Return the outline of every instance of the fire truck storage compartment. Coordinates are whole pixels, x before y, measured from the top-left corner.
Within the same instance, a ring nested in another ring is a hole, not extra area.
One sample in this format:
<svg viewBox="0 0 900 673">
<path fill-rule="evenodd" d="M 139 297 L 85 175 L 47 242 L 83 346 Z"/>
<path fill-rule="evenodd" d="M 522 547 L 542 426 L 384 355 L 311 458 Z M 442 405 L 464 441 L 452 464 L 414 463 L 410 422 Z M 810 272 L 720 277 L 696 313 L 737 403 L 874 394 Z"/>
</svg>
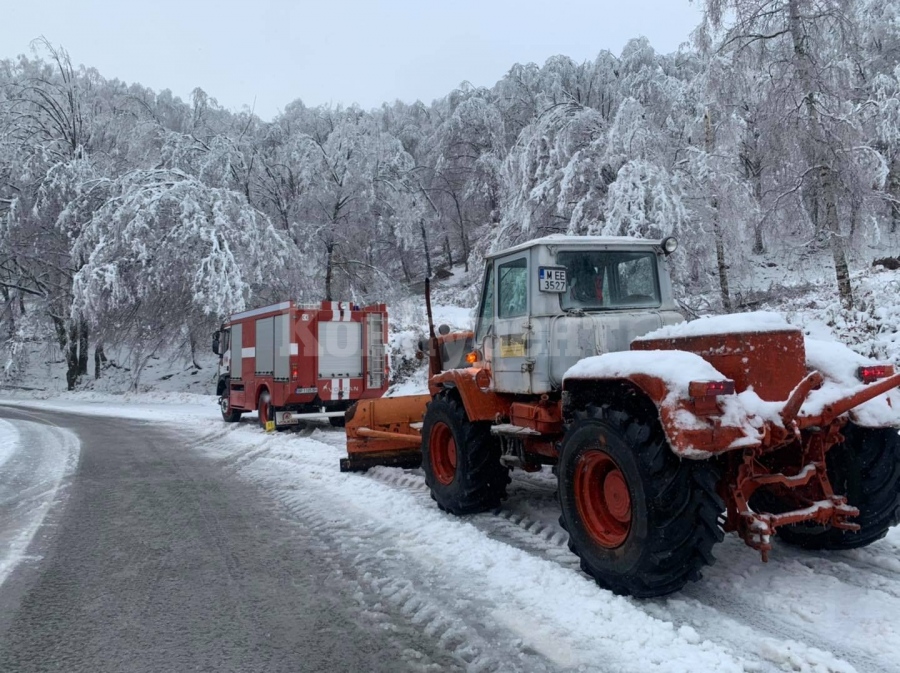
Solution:
<svg viewBox="0 0 900 673">
<path fill-rule="evenodd" d="M 318 365 L 320 379 L 348 378 L 362 378 L 362 358 L 361 323 L 345 321 L 320 321 L 318 333 Z"/>
<path fill-rule="evenodd" d="M 256 376 L 263 375 L 273 375 L 274 368 L 273 345 L 273 317 L 256 320 L 255 372 Z"/>
<path fill-rule="evenodd" d="M 273 379 L 280 381 L 288 381 L 290 376 L 289 359 L 291 354 L 290 349 L 290 314 L 282 314 L 274 317 L 274 370 Z"/>
<path fill-rule="evenodd" d="M 230 368 L 232 379 L 239 380 L 242 378 L 242 324 L 234 324 L 231 328 L 231 359 Z"/>
</svg>

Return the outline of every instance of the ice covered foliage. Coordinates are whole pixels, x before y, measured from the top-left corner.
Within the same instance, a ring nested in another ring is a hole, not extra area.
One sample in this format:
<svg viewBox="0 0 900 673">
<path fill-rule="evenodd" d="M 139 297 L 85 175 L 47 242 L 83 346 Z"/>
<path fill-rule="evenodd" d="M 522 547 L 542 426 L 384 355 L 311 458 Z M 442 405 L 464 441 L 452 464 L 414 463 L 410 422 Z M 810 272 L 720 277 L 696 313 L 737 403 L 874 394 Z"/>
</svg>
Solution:
<svg viewBox="0 0 900 673">
<path fill-rule="evenodd" d="M 681 201 L 676 180 L 662 167 L 650 162 L 638 160 L 628 162 L 619 170 L 616 180 L 609 188 L 606 223 L 587 232 L 593 234 L 630 236 L 640 238 L 662 238 L 671 234 L 677 234 L 686 215 L 685 209 Z"/>
<path fill-rule="evenodd" d="M 270 281 L 284 264 L 286 244 L 265 217 L 249 206 L 241 194 L 223 188 L 211 187 L 179 171 L 169 170 L 133 171 L 114 182 L 109 200 L 93 214 L 75 245 L 74 254 L 87 260 L 74 279 L 74 311 L 98 325 L 122 320 L 125 313 L 134 310 L 167 322 L 167 328 L 176 331 L 178 326 L 207 318 L 217 318 L 245 308 L 255 289 Z"/>
<path fill-rule="evenodd" d="M 109 186 L 108 181 L 101 176 L 88 158 L 78 158 L 55 164 L 48 170 L 37 191 L 37 197 L 31 214 L 36 218 L 55 223 L 56 229 L 70 242 L 78 238 L 85 223 L 90 220 L 93 212 L 102 202 Z"/>
</svg>

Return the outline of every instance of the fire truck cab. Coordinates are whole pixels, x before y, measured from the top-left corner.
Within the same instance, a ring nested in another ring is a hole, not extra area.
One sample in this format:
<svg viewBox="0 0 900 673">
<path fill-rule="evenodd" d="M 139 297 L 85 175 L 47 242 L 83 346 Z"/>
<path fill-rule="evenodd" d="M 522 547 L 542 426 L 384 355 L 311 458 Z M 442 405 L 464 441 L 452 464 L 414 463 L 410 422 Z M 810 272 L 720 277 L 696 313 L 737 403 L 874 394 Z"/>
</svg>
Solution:
<svg viewBox="0 0 900 673">
<path fill-rule="evenodd" d="M 233 314 L 213 336 L 213 351 L 219 355 L 219 372 L 217 390 L 223 420 L 236 423 L 245 412 L 258 411 L 259 422 L 267 429 L 296 425 L 312 415 L 329 418 L 333 425 L 343 425 L 343 413 L 355 400 L 381 397 L 388 387 L 389 371 L 386 345 L 388 324 L 385 304 L 362 307 L 343 302 L 322 302 L 320 306 L 303 306 L 290 301 Z"/>
</svg>

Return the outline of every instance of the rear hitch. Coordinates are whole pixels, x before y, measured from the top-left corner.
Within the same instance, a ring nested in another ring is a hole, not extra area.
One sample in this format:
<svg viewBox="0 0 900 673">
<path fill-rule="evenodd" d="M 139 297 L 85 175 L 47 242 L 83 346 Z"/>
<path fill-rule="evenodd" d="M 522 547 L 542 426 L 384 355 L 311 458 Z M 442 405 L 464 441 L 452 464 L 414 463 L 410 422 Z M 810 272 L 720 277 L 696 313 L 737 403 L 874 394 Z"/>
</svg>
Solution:
<svg viewBox="0 0 900 673">
<path fill-rule="evenodd" d="M 748 546 L 759 551 L 764 562 L 768 561 L 768 553 L 772 548 L 771 537 L 779 526 L 812 523 L 844 530 L 855 531 L 860 529 L 859 525 L 848 520 L 859 516 L 859 509 L 848 504 L 846 497 L 834 494 L 827 472 L 825 457 L 827 449 L 841 441 L 840 423 L 833 422 L 820 431 L 802 436 L 794 422 L 791 429 L 780 431 L 783 439 L 796 437 L 800 446 L 803 467 L 793 475 L 773 471 L 761 462 L 762 449 L 746 449 L 727 490 L 728 512 L 725 529 L 737 531 Z M 777 513 L 756 512 L 750 505 L 751 496 L 760 488 L 771 488 L 790 492 L 791 500 L 796 506 L 792 509 Z"/>
<path fill-rule="evenodd" d="M 847 504 L 845 496 L 833 495 L 828 499 L 814 502 L 808 507 L 778 514 L 758 513 L 748 509 L 741 513 L 742 521 L 741 535 L 748 546 L 759 551 L 763 562 L 768 561 L 768 552 L 772 549 L 771 538 L 777 527 L 808 522 L 814 522 L 842 530 L 859 531 L 860 525 L 846 520 L 859 516 L 859 510 Z"/>
</svg>

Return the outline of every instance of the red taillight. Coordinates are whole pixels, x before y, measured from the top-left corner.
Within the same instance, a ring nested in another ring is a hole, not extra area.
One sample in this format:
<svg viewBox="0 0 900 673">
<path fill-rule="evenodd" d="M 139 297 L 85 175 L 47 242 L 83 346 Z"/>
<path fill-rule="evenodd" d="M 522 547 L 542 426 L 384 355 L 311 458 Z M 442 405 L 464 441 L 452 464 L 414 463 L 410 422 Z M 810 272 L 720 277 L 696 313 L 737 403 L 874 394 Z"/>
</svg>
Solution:
<svg viewBox="0 0 900 673">
<path fill-rule="evenodd" d="M 689 394 L 691 398 L 711 397 L 734 394 L 735 390 L 734 381 L 730 380 L 724 380 L 720 381 L 694 381 L 689 383 Z"/>
<path fill-rule="evenodd" d="M 894 367 L 891 365 L 871 365 L 859 367 L 857 371 L 857 377 L 864 383 L 868 384 L 880 379 L 891 377 L 894 373 Z"/>
<path fill-rule="evenodd" d="M 299 372 L 297 367 L 293 368 L 291 373 L 292 379 L 297 379 Z"/>
</svg>

